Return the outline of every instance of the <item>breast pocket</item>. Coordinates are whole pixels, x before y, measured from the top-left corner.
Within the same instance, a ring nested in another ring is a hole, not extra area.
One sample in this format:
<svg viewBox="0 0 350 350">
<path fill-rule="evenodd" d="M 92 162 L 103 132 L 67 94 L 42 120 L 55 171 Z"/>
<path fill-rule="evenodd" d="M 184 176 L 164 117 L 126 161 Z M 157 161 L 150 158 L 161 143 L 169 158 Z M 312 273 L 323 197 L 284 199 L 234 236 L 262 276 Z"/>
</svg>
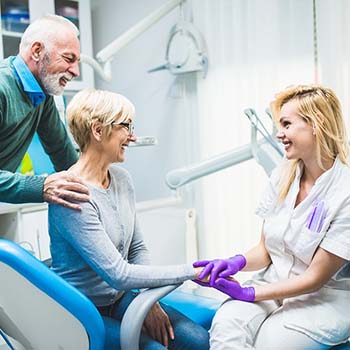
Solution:
<svg viewBox="0 0 350 350">
<path fill-rule="evenodd" d="M 308 227 L 303 227 L 300 233 L 294 243 L 293 246 L 289 246 L 289 249 L 294 253 L 296 257 L 303 261 L 305 264 L 310 265 L 312 259 L 325 233 L 319 232 L 314 232 L 307 228 Z"/>
</svg>

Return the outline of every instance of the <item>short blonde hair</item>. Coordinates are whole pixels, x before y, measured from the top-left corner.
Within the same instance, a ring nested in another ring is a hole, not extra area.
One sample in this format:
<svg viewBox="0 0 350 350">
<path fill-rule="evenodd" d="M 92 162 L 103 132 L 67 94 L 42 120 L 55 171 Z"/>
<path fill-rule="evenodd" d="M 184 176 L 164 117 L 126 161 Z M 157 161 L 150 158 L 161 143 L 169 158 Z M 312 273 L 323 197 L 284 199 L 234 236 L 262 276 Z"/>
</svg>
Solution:
<svg viewBox="0 0 350 350">
<path fill-rule="evenodd" d="M 84 151 L 90 142 L 91 132 L 91 126 L 93 121 L 98 121 L 105 127 L 104 132 L 107 137 L 111 134 L 112 122 L 120 123 L 134 120 L 135 110 L 133 105 L 128 99 L 121 95 L 113 92 L 101 90 L 89 89 L 84 89 L 76 94 L 67 106 L 67 119 L 70 130 L 81 151 Z"/>
<path fill-rule="evenodd" d="M 299 85 L 289 87 L 278 94 L 275 99 L 270 105 L 274 120 L 277 126 L 279 123 L 279 114 L 283 105 L 290 101 L 296 101 L 298 106 L 299 114 L 308 124 L 313 126 L 315 133 L 317 151 L 316 156 L 317 162 L 321 169 L 325 169 L 323 163 L 324 160 L 335 160 L 337 156 L 343 164 L 348 164 L 349 147 L 344 120 L 339 99 L 331 89 L 318 85 Z M 282 201 L 287 195 L 290 187 L 296 175 L 296 170 L 300 160 L 289 160 L 283 172 L 280 181 L 280 186 L 279 200 Z"/>
</svg>

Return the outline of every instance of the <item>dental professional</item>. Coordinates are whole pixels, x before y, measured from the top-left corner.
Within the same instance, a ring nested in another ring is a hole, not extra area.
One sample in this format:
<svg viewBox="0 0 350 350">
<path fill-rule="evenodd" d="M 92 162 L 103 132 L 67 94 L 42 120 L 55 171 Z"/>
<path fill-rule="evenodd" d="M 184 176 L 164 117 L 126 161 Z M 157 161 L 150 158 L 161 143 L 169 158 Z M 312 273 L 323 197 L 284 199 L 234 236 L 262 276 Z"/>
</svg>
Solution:
<svg viewBox="0 0 350 350">
<path fill-rule="evenodd" d="M 334 345 L 347 341 L 350 336 L 350 271 L 349 267 L 350 251 L 350 188 L 349 147 L 339 100 L 331 89 L 321 86 L 301 85 L 288 88 L 277 95 L 270 105 L 278 130 L 277 137 L 284 145 L 286 156 L 284 163 L 273 172 L 268 186 L 257 209 L 257 214 L 264 219 L 260 242 L 245 254 L 225 259 L 218 259 L 195 262 L 194 267 L 205 267 L 199 277 L 211 276 L 207 284 L 231 296 L 220 308 L 214 318 L 210 332 L 210 350 L 254 349 L 317 350 L 330 348 Z M 240 271 L 254 271 L 264 269 L 242 285 L 238 281 L 226 279 Z"/>
<path fill-rule="evenodd" d="M 67 82 L 79 75 L 80 44 L 78 38 L 78 30 L 75 25 L 63 17 L 54 15 L 47 15 L 31 23 L 23 34 L 20 43 L 18 55 L 0 61 L 0 201 L 9 203 L 46 202 L 56 203 L 76 209 L 81 209 L 76 202 L 87 201 L 89 197 L 87 188 L 81 179 L 66 171 L 78 158 L 78 154 L 73 146 L 59 115 L 52 95 L 61 95 Z M 52 162 L 57 173 L 47 176 L 29 176 L 15 173 L 29 147 L 36 131 L 41 143 Z"/>
<path fill-rule="evenodd" d="M 193 268 L 191 264 L 168 266 L 150 266 L 150 257 L 137 220 L 134 187 L 129 173 L 116 164 L 124 161 L 129 143 L 135 141 L 133 125 L 134 117 L 134 106 L 122 95 L 106 91 L 86 89 L 76 94 L 67 107 L 67 119 L 72 134 L 81 150 L 80 159 L 69 169 L 88 184 L 90 195 L 90 201 L 80 203 L 82 210 L 78 211 L 62 206 L 53 204 L 49 204 L 49 232 L 51 240 L 52 269 L 93 301 L 103 317 L 107 317 L 106 328 L 106 349 L 120 349 L 120 323 L 125 310 L 136 295 L 131 289 L 155 287 L 178 283 L 198 277 L 202 268 Z M 144 322 L 140 348 L 149 350 L 153 349 L 204 350 L 209 348 L 209 336 L 206 330 L 169 306 L 156 303 L 151 309 Z"/>
</svg>

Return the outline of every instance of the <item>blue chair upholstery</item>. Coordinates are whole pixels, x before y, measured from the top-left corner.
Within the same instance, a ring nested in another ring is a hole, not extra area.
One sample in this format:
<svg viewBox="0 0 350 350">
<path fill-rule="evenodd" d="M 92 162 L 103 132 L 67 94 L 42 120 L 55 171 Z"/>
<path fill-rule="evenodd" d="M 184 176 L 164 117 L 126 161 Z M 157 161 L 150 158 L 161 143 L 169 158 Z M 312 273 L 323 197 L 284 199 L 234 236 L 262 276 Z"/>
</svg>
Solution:
<svg viewBox="0 0 350 350">
<path fill-rule="evenodd" d="M 31 350 L 46 350 L 51 349 L 74 350 L 103 350 L 105 346 L 105 323 L 107 327 L 111 320 L 101 317 L 98 311 L 91 301 L 85 296 L 16 243 L 0 238 L 0 339 L 3 335 L 9 342 L 9 348 Z M 120 338 L 121 350 L 139 350 L 139 338 L 143 321 L 149 310 L 157 300 L 178 287 L 178 285 L 149 289 L 139 295 L 129 306 L 121 323 Z M 11 342 L 16 342 L 15 347 Z"/>
<path fill-rule="evenodd" d="M 53 272 L 46 266 L 17 244 L 0 238 L 0 280 L 5 282 L 1 282 L 0 297 L 0 327 L 2 331 L 19 342 L 26 349 L 44 350 L 53 349 L 79 349 L 102 350 L 104 345 L 105 331 L 101 316 L 90 300 Z"/>
<path fill-rule="evenodd" d="M 332 350 L 350 350 L 350 343 L 349 341 L 343 344 L 341 344 L 337 346 L 332 347 Z"/>
<path fill-rule="evenodd" d="M 200 296 L 179 290 L 175 290 L 161 299 L 162 302 L 173 307 L 191 319 L 191 320 L 207 329 L 209 329 L 213 318 L 217 310 L 222 303 L 223 302 L 216 299 Z"/>
</svg>

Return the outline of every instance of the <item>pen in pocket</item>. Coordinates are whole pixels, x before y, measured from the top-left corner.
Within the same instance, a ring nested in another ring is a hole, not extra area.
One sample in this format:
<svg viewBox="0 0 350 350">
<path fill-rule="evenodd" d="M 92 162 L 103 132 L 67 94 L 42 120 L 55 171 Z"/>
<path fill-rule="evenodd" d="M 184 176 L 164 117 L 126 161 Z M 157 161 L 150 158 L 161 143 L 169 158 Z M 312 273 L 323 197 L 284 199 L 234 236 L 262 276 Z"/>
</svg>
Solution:
<svg viewBox="0 0 350 350">
<path fill-rule="evenodd" d="M 327 209 L 326 211 L 326 209 L 324 201 L 320 201 L 316 203 L 308 217 L 306 227 L 311 230 L 309 231 L 320 233 L 326 216 Z"/>
</svg>

